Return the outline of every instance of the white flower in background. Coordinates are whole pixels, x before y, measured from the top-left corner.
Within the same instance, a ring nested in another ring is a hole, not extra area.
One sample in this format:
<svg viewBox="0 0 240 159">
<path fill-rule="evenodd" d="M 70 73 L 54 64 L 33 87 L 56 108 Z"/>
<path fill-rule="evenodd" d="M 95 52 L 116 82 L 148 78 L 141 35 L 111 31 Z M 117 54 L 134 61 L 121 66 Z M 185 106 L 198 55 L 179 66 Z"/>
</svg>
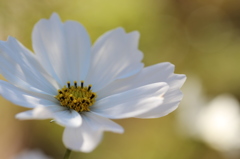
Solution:
<svg viewBox="0 0 240 159">
<path fill-rule="evenodd" d="M 228 151 L 235 150 L 240 148 L 240 140 L 239 136 L 240 132 L 240 109 L 238 101 L 232 96 L 230 95 L 224 94 L 218 96 L 208 103 L 207 107 L 204 107 L 201 111 L 199 115 L 199 117 L 197 121 L 198 129 L 200 132 L 201 138 L 206 142 L 212 147 L 217 150 L 222 151 Z"/>
<path fill-rule="evenodd" d="M 189 79 L 183 90 L 185 96 L 190 100 L 184 100 L 180 109 L 177 111 L 178 113 L 181 124 L 185 130 L 185 132 L 195 138 L 203 141 L 207 144 L 214 149 L 223 153 L 228 156 L 233 156 L 240 155 L 236 153 L 240 148 L 240 140 L 239 136 L 240 132 L 240 107 L 238 102 L 232 95 L 226 94 L 219 95 L 209 102 L 205 99 L 201 90 L 201 85 L 197 79 L 193 80 Z"/>
<path fill-rule="evenodd" d="M 34 150 L 25 150 L 13 157 L 12 159 L 54 159 L 44 154 L 41 150 L 37 149 L 32 149 Z"/>
<path fill-rule="evenodd" d="M 139 32 L 126 33 L 121 27 L 106 33 L 97 40 L 93 46 L 91 46 L 90 38 L 82 25 L 73 21 L 68 21 L 63 24 L 57 14 L 53 14 L 49 20 L 45 19 L 39 21 L 34 28 L 32 36 L 34 54 L 28 50 L 15 39 L 10 36 L 6 42 L 0 41 L 0 69 L 3 75 L 9 82 L 0 81 L 0 93 L 3 97 L 17 105 L 33 109 L 16 115 L 17 119 L 45 119 L 52 118 L 59 124 L 66 127 L 63 136 L 63 142 L 67 148 L 77 151 L 90 152 L 97 146 L 101 139 L 104 131 L 110 131 L 118 133 L 123 133 L 123 128 L 119 125 L 109 119 L 117 119 L 134 117 L 137 118 L 157 118 L 166 115 L 176 109 L 182 97 L 180 89 L 186 78 L 185 75 L 180 75 L 174 74 L 174 66 L 169 63 L 162 63 L 144 68 L 141 62 L 143 55 L 138 49 Z"/>
</svg>

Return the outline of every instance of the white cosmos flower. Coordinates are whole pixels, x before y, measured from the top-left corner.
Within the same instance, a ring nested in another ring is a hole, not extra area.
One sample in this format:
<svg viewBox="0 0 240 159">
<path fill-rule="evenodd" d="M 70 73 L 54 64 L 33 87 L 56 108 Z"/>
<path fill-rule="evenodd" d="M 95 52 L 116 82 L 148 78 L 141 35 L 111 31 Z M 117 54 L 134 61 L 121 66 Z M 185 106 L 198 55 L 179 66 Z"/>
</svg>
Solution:
<svg viewBox="0 0 240 159">
<path fill-rule="evenodd" d="M 228 152 L 230 153 L 235 151 L 239 151 L 240 147 L 240 141 L 239 137 L 240 129 L 240 113 L 239 104 L 235 97 L 229 94 L 223 94 L 216 97 L 205 107 L 200 111 L 199 116 L 196 122 L 198 126 L 199 134 L 203 141 L 204 141 L 208 144 L 213 148 L 219 151 L 224 152 Z"/>
<path fill-rule="evenodd" d="M 35 26 L 32 35 L 33 46 L 34 54 L 26 48 L 15 39 L 10 36 L 6 42 L 0 41 L 0 69 L 2 74 L 9 82 L 0 81 L 0 92 L 3 97 L 17 105 L 33 109 L 16 115 L 17 119 L 45 119 L 52 118 L 59 124 L 66 127 L 63 136 L 63 141 L 66 147 L 75 151 L 90 152 L 97 146 L 101 139 L 104 131 L 110 131 L 118 133 L 123 133 L 123 128 L 119 125 L 109 119 L 117 119 L 134 117 L 137 118 L 157 118 L 166 115 L 176 109 L 182 97 L 180 89 L 185 80 L 185 75 L 178 75 L 173 73 L 174 69 L 173 65 L 169 63 L 162 63 L 144 68 L 141 62 L 143 55 L 138 49 L 139 33 L 135 31 L 127 34 L 122 28 L 115 29 L 106 33 L 97 40 L 92 47 L 91 42 L 88 34 L 82 25 L 74 21 L 69 21 L 62 23 L 58 15 L 54 13 L 49 20 L 45 19 L 40 20 Z"/>
<path fill-rule="evenodd" d="M 32 149 L 34 150 L 25 150 L 13 157 L 12 159 L 52 159 L 52 158 L 44 154 L 41 150 L 37 149 Z"/>
<path fill-rule="evenodd" d="M 191 137 L 204 142 L 209 146 L 214 149 L 220 152 L 229 159 L 234 156 L 240 157 L 240 152 L 239 154 L 240 146 L 240 141 L 239 137 L 240 131 L 240 110 L 239 103 L 233 95 L 229 94 L 221 94 L 210 100 L 207 100 L 207 98 L 204 94 L 203 87 L 201 84 L 200 79 L 190 77 L 187 82 L 183 89 L 184 94 L 188 97 L 189 100 L 183 99 L 181 108 L 177 110 L 178 116 L 178 121 L 182 129 L 183 134 L 189 135 Z"/>
</svg>

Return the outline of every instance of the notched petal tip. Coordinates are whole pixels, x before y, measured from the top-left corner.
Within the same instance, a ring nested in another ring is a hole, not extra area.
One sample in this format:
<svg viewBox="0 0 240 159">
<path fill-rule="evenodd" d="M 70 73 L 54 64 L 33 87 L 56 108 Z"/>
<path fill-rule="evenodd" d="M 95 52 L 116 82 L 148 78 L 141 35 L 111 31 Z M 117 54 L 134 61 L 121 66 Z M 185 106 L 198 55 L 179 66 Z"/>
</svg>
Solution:
<svg viewBox="0 0 240 159">
<path fill-rule="evenodd" d="M 186 81 L 187 77 L 185 74 L 180 74 L 181 77 L 184 83 Z"/>
<path fill-rule="evenodd" d="M 45 25 L 49 23 L 49 22 L 52 23 L 50 22 L 54 23 L 55 22 L 60 23 L 58 22 L 62 23 L 60 16 L 56 13 L 55 12 L 51 14 L 50 18 L 43 18 L 38 21 L 35 25 L 33 29 L 33 31 L 34 33 L 34 30 L 38 30 L 38 27 L 42 27 L 40 26 Z"/>
<path fill-rule="evenodd" d="M 187 79 L 187 76 L 184 74 L 179 74 L 181 82 L 181 86 L 184 84 Z"/>
<path fill-rule="evenodd" d="M 173 74 L 171 78 L 171 82 L 172 80 L 171 84 L 176 86 L 177 86 L 178 89 L 180 89 L 183 85 L 185 82 L 187 78 L 185 74 Z M 174 84 L 173 83 L 174 81 Z"/>
<path fill-rule="evenodd" d="M 11 36 L 8 36 L 6 40 L 0 40 L 0 44 L 1 46 L 0 47 L 4 47 L 4 45 L 5 45 L 9 42 L 15 40 L 16 42 L 16 38 Z"/>
<path fill-rule="evenodd" d="M 55 12 L 53 12 L 50 18 L 50 20 L 57 20 L 61 21 L 61 19 L 59 15 Z"/>
<path fill-rule="evenodd" d="M 7 42 L 10 41 L 16 40 L 16 38 L 11 36 L 8 36 L 7 38 Z"/>
<path fill-rule="evenodd" d="M 135 31 L 137 30 L 130 32 L 129 31 L 128 35 L 132 36 L 138 41 L 139 41 L 140 35 L 139 31 Z"/>
<path fill-rule="evenodd" d="M 116 27 L 118 28 L 111 30 L 113 31 L 126 33 L 125 29 L 122 27 Z"/>
<path fill-rule="evenodd" d="M 114 130 L 110 130 L 115 133 L 123 134 L 125 130 L 124 129 L 122 126 L 118 125 L 118 126 L 119 127 Z"/>
<path fill-rule="evenodd" d="M 168 67 L 172 67 L 174 71 L 175 67 L 175 65 L 170 62 L 163 62 L 158 64 L 162 64 L 169 65 Z"/>
<path fill-rule="evenodd" d="M 25 118 L 24 114 L 23 113 L 23 112 L 17 114 L 16 113 L 15 118 L 19 120 L 24 120 Z"/>
</svg>

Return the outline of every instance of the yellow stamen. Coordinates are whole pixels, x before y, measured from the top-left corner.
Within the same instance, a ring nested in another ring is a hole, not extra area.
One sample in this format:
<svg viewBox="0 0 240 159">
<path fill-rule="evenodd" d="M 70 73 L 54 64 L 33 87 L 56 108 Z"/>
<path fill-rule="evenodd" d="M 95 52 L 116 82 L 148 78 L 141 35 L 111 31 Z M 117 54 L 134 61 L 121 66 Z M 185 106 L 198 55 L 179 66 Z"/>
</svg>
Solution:
<svg viewBox="0 0 240 159">
<path fill-rule="evenodd" d="M 77 81 L 74 81 L 74 85 L 72 87 L 70 82 L 67 82 L 67 88 L 65 85 L 62 89 L 58 90 L 58 95 L 54 97 L 57 99 L 58 99 L 61 105 L 70 109 L 73 109 L 78 112 L 89 111 L 90 111 L 89 107 L 93 105 L 97 96 L 96 93 L 95 93 L 91 91 L 92 85 L 87 86 L 89 87 L 84 87 L 84 81 L 81 81 L 81 86 L 79 86 L 77 85 Z"/>
</svg>

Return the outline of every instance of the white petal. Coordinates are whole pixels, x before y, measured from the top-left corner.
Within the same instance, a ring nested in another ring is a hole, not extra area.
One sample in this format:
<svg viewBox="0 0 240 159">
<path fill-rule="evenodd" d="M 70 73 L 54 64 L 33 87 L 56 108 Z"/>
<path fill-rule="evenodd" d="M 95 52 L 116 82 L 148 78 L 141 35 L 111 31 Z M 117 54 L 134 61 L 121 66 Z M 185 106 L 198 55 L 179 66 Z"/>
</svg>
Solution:
<svg viewBox="0 0 240 159">
<path fill-rule="evenodd" d="M 167 92 L 164 96 L 164 101 L 160 106 L 146 112 L 135 117 L 138 118 L 158 118 L 166 115 L 170 113 L 175 110 L 178 106 L 183 96 L 181 91 L 179 90 L 174 90 L 176 91 Z"/>
<path fill-rule="evenodd" d="M 15 39 L 11 37 L 10 36 L 6 42 L 2 41 L 0 41 L 0 68 L 1 72 L 6 79 L 11 83 L 18 87 L 25 89 L 48 94 L 52 94 L 56 93 L 56 92 L 59 87 L 56 81 L 43 69 L 41 65 L 37 60 L 35 55 L 28 50 L 21 44 Z"/>
<path fill-rule="evenodd" d="M 73 127 L 78 127 L 81 125 L 82 121 L 80 114 L 73 110 L 69 110 L 65 107 L 60 106 L 56 105 L 51 105 L 53 106 L 39 106 L 31 110 L 17 114 L 16 117 L 17 118 L 22 120 L 35 119 L 46 119 L 53 118 L 58 124 L 62 126 Z"/>
<path fill-rule="evenodd" d="M 164 98 L 162 105 L 137 116 L 135 117 L 142 118 L 154 118 L 163 116 L 168 114 L 177 108 L 183 96 L 180 90 L 179 90 L 185 81 L 187 76 L 183 75 L 173 74 L 174 69 L 174 65 L 171 64 L 167 62 L 166 63 L 162 63 L 158 64 L 148 67 L 144 68 L 140 73 L 136 75 L 126 79 L 118 80 L 112 83 L 98 92 L 97 91 L 99 100 L 100 99 L 109 95 L 119 93 L 133 89 L 143 85 L 159 82 L 166 82 L 169 86 L 169 90 L 165 93 Z"/>
<path fill-rule="evenodd" d="M 133 117 L 140 115 L 161 105 L 163 101 L 163 97 L 164 95 L 167 91 L 169 87 L 166 83 L 155 83 L 153 84 L 147 85 L 134 89 L 117 94 L 110 96 L 107 97 L 97 101 L 96 102 L 91 108 L 91 111 L 102 116 L 114 119 Z"/>
<path fill-rule="evenodd" d="M 174 74 L 172 75 L 168 78 L 168 82 L 171 87 L 171 89 L 180 89 L 186 80 L 186 76 L 184 75 L 178 74 Z"/>
<path fill-rule="evenodd" d="M 23 91 L 16 87 L 12 85 L 7 82 L 3 81 L 0 80 L 0 95 L 1 95 L 6 99 L 17 105 L 19 105 L 24 107 L 33 108 L 39 106 L 54 105 L 57 104 L 52 101 L 48 100 L 38 97 L 32 95 Z"/>
<path fill-rule="evenodd" d="M 68 110 L 69 109 L 65 110 L 59 111 L 53 113 L 54 117 L 54 118 L 58 124 L 63 126 L 70 127 L 79 127 L 82 123 L 82 119 L 79 113 L 73 110 Z"/>
<path fill-rule="evenodd" d="M 162 63 L 147 67 L 143 69 L 137 74 L 128 78 L 124 79 L 117 80 L 113 82 L 96 93 L 98 94 L 98 99 L 100 99 L 108 96 L 126 91 L 139 87 L 153 83 L 164 82 L 168 83 L 168 80 L 167 80 L 173 73 L 174 69 L 174 65 L 171 64 L 166 62 L 167 63 Z"/>
<path fill-rule="evenodd" d="M 152 110 L 140 115 L 135 117 L 142 118 L 156 118 L 164 116 L 170 113 L 175 110 L 178 106 L 183 97 L 183 95 L 181 91 L 180 92 L 180 88 L 185 81 L 186 80 L 186 76 L 184 75 L 177 75 L 173 74 L 168 80 L 169 80 L 170 87 L 166 94 L 164 96 L 164 101 L 162 105 Z"/>
<path fill-rule="evenodd" d="M 86 31 L 82 25 L 76 22 L 70 21 L 63 24 L 60 19 L 58 15 L 54 13 L 49 20 L 43 19 L 38 22 L 35 26 L 33 32 L 32 39 L 33 37 L 33 47 L 35 52 L 37 56 L 41 61 L 46 70 L 56 79 L 60 81 L 62 86 L 66 84 L 67 81 L 79 81 L 84 79 L 88 70 L 90 57 L 90 40 L 88 35 Z"/>
<path fill-rule="evenodd" d="M 47 109 L 44 107 L 40 106 L 38 107 L 37 107 L 32 110 L 27 111 L 19 113 L 15 116 L 18 119 L 22 120 L 37 119 L 46 119 L 53 118 L 52 112 L 51 112 Z"/>
<path fill-rule="evenodd" d="M 85 151 L 82 148 L 83 142 L 84 142 L 82 133 L 86 133 L 87 132 L 83 132 L 85 127 L 86 127 L 84 123 L 85 122 L 83 122 L 80 128 L 70 128 L 66 127 L 64 130 L 63 137 L 63 142 L 66 148 L 67 147 L 69 149 L 77 151 Z M 93 134 L 94 138 L 95 137 L 98 135 L 102 135 L 97 133 L 101 133 L 95 131 L 95 132 L 97 135 Z M 94 132 L 90 131 L 93 133 L 94 133 Z M 99 137 L 98 138 L 99 140 Z M 97 143 L 97 140 L 96 141 Z"/>
<path fill-rule="evenodd" d="M 72 128 L 66 127 L 64 131 L 63 138 L 64 145 L 68 148 L 72 150 L 86 152 L 91 152 L 100 142 L 102 138 L 103 133 L 101 130 L 97 131 L 93 130 L 89 125 L 87 125 L 84 121 L 81 126 L 82 127 L 76 128 Z"/>
<path fill-rule="evenodd" d="M 92 129 L 96 130 L 96 131 L 100 130 L 105 131 L 109 131 L 117 133 L 123 133 L 124 131 L 124 129 L 119 125 L 111 120 L 109 120 L 109 119 L 95 114 L 91 112 L 86 112 L 82 115 L 84 115 L 84 119 L 90 126 L 91 124 Z"/>
<path fill-rule="evenodd" d="M 93 84 L 93 90 L 95 91 L 99 90 L 113 81 L 117 79 L 124 78 L 131 76 L 139 72 L 143 68 L 143 64 L 141 62 L 143 55 L 138 49 L 138 42 L 139 36 L 138 32 L 134 32 L 127 34 L 122 28 L 118 28 L 105 34 L 97 40 L 92 49 L 92 55 L 91 64 L 88 75 L 86 81 L 87 84 Z"/>
<path fill-rule="evenodd" d="M 86 75 L 87 75 L 90 63 L 91 47 L 90 39 L 88 34 L 84 27 L 80 24 L 76 22 L 72 21 L 67 21 L 64 25 L 64 26 L 66 33 L 66 39 L 68 48 L 68 52 L 72 54 L 67 54 L 70 59 L 71 63 L 68 64 L 70 68 L 71 75 L 71 79 L 68 81 L 74 82 L 74 80 L 78 81 L 85 80 Z"/>
<path fill-rule="evenodd" d="M 82 118 L 83 116 L 83 122 L 81 126 L 77 128 L 70 128 L 66 127 L 64 131 L 63 137 L 63 141 L 66 147 L 72 150 L 86 152 L 91 152 L 100 142 L 102 138 L 102 135 L 104 130 L 108 131 L 112 131 L 122 133 L 123 131 L 122 127 L 106 118 L 100 117 L 95 115 L 90 112 L 86 112 L 88 113 L 83 113 Z"/>
</svg>

